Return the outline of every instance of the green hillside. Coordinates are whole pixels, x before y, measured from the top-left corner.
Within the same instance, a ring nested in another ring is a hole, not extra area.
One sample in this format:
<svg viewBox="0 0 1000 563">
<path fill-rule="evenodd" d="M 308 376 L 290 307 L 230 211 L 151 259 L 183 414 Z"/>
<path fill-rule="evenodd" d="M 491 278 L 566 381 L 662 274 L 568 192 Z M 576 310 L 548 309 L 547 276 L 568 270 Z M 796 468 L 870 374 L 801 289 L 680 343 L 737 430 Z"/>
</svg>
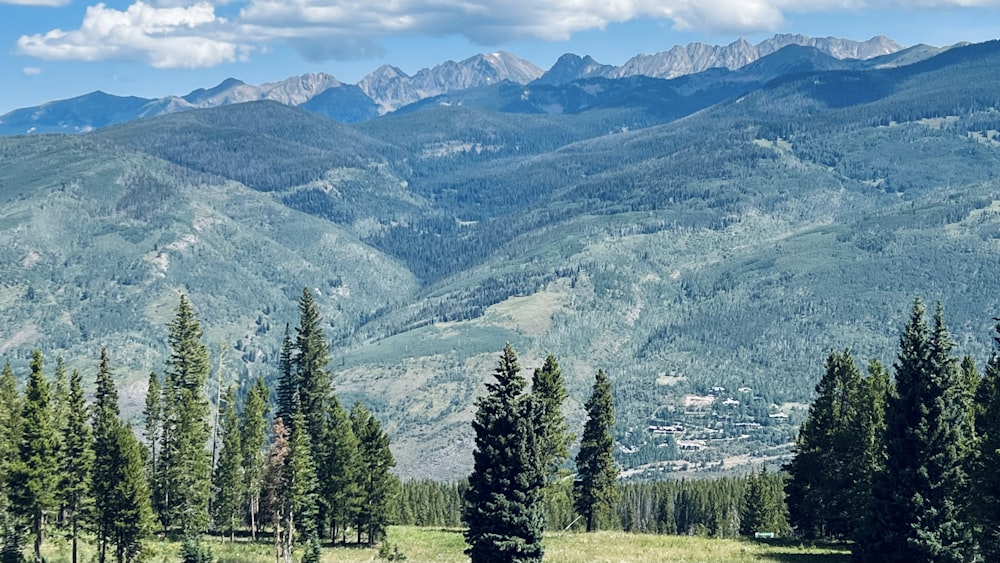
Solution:
<svg viewBox="0 0 1000 563">
<path fill-rule="evenodd" d="M 665 124 L 663 107 L 611 105 L 571 115 L 507 114 L 484 102 L 475 107 L 430 104 L 352 127 L 273 103 L 245 104 L 136 121 L 79 137 L 39 136 L 0 139 L 0 352 L 21 367 L 34 346 L 92 372 L 98 346 L 109 345 L 135 413 L 148 369 L 162 369 L 164 325 L 180 291 L 189 293 L 216 349 L 223 342 L 232 375 L 274 375 L 277 345 L 303 285 L 315 289 L 334 349 L 336 386 L 345 401 L 361 398 L 387 423 L 402 476 L 464 476 L 470 467 L 472 402 L 506 340 L 514 344 L 528 370 L 553 352 L 564 367 L 571 396 L 570 419 L 582 422 L 581 403 L 598 368 L 607 370 L 615 385 L 621 462 L 631 470 L 720 470 L 755 458 L 783 456 L 830 348 L 853 347 L 856 356 L 889 362 L 913 296 L 942 301 L 960 349 L 984 362 L 993 318 L 1000 310 L 1000 179 L 1000 46 L 996 42 L 952 49 L 904 67 L 819 71 L 782 59 L 789 73 L 728 101 Z M 684 434 L 650 433 L 646 427 L 684 423 Z M 678 442 L 703 444 L 680 452 Z"/>
</svg>

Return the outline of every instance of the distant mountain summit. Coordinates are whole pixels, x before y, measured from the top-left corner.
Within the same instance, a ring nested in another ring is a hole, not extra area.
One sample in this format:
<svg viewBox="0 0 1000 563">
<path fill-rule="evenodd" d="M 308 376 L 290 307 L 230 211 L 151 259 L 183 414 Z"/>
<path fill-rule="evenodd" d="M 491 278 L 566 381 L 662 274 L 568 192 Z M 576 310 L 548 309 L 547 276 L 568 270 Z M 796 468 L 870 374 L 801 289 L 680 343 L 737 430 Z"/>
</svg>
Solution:
<svg viewBox="0 0 1000 563">
<path fill-rule="evenodd" d="M 692 43 L 685 46 L 676 46 L 669 50 L 652 55 L 637 55 L 606 76 L 614 78 L 638 75 L 660 78 L 671 78 L 701 72 L 711 68 L 724 68 L 735 70 L 790 45 L 812 47 L 837 59 L 867 59 L 890 54 L 903 49 L 898 43 L 880 35 L 863 42 L 837 38 L 812 38 L 804 35 L 780 34 L 754 45 L 742 38 L 726 46 L 709 45 L 701 43 Z"/>
<path fill-rule="evenodd" d="M 453 91 L 490 85 L 505 81 L 510 81 L 523 84 L 541 77 L 544 71 L 532 63 L 505 52 L 501 51 L 490 54 L 480 54 L 458 62 L 448 61 L 431 68 L 421 70 L 411 77 L 396 67 L 388 66 L 381 67 L 361 80 L 358 85 L 386 113 L 420 100 Z"/>
<path fill-rule="evenodd" d="M 419 71 L 411 76 L 395 66 L 384 65 L 367 75 L 356 85 L 346 84 L 327 73 L 310 73 L 256 86 L 232 77 L 209 89 L 199 88 L 186 95 L 151 99 L 115 96 L 99 92 L 12 111 L 0 117 L 0 136 L 49 132 L 79 133 L 140 118 L 194 109 L 268 100 L 305 109 L 342 122 L 362 121 L 393 112 L 410 104 L 446 94 L 507 83 L 558 86 L 584 79 L 642 77 L 670 79 L 719 68 L 737 70 L 790 46 L 809 47 L 834 61 L 879 59 L 900 52 L 899 60 L 885 60 L 884 65 L 905 64 L 937 54 L 936 48 L 924 46 L 905 51 L 895 42 L 881 35 L 862 42 L 836 38 L 811 38 L 804 35 L 780 34 L 754 45 L 742 38 L 726 46 L 692 43 L 652 55 L 637 55 L 621 66 L 603 65 L 591 57 L 566 53 L 547 72 L 528 61 L 504 51 L 476 55 L 460 61 L 449 61 Z M 838 66 L 831 62 L 821 64 L 815 68 Z"/>
<path fill-rule="evenodd" d="M 536 84 L 564 84 L 580 79 L 596 77 L 607 77 L 617 68 L 599 63 L 588 55 L 583 57 L 570 53 L 561 56 L 551 68 L 535 81 Z"/>
</svg>

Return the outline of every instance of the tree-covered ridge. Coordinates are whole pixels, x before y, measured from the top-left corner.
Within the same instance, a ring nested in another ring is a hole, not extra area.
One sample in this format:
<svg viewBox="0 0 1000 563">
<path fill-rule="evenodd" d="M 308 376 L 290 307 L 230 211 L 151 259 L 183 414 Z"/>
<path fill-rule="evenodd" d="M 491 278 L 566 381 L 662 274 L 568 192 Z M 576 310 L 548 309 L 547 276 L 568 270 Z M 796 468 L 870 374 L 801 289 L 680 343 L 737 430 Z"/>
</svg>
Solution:
<svg viewBox="0 0 1000 563">
<path fill-rule="evenodd" d="M 912 294 L 947 295 L 961 352 L 984 357 L 996 287 L 997 163 L 996 44 L 954 50 L 919 66 L 788 75 L 678 121 L 660 122 L 641 105 L 569 115 L 508 114 L 478 107 L 436 106 L 355 127 L 319 122 L 310 114 L 272 104 L 253 104 L 138 122 L 83 137 L 42 136 L 0 140 L 0 347 L 19 373 L 27 373 L 33 347 L 67 359 L 66 371 L 90 369 L 84 360 L 102 343 L 115 351 L 124 412 L 130 418 L 143 409 L 138 391 L 166 350 L 166 327 L 181 288 L 198 304 L 208 343 L 227 342 L 229 363 L 249 382 L 262 373 L 274 387 L 284 331 L 303 287 L 310 287 L 329 339 L 330 370 L 347 407 L 360 397 L 395 439 L 397 468 L 406 477 L 461 478 L 471 466 L 469 419 L 479 382 L 499 341 L 515 344 L 527 369 L 541 366 L 548 355 L 574 359 L 562 366 L 570 401 L 568 425 L 579 432 L 591 377 L 599 366 L 620 366 L 614 385 L 619 460 L 629 469 L 714 468 L 728 457 L 789 453 L 794 429 L 822 371 L 813 359 L 830 345 L 868 357 L 893 344 L 895 321 Z M 685 396 L 716 397 L 716 404 L 700 412 L 684 406 Z M 659 434 L 680 424 L 683 434 Z"/>
</svg>

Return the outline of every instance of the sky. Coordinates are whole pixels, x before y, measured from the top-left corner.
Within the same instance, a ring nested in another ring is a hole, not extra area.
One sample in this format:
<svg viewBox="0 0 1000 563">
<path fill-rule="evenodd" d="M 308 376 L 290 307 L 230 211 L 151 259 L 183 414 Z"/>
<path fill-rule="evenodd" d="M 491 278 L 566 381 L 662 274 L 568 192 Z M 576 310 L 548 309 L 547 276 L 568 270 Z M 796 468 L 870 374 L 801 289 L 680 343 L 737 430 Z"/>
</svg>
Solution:
<svg viewBox="0 0 1000 563">
<path fill-rule="evenodd" d="M 727 44 L 742 37 L 756 43 L 777 33 L 799 33 L 815 37 L 835 36 L 862 41 L 882 34 L 906 46 L 923 43 L 939 46 L 1000 38 L 1000 0 L 103 0 L 0 0 L 0 113 L 101 90 L 116 95 L 151 98 L 185 94 L 197 88 L 209 88 L 231 76 L 255 85 L 309 72 L 325 72 L 352 84 L 382 64 L 391 64 L 412 75 L 422 68 L 503 49 L 546 69 L 566 52 L 592 56 L 601 63 L 619 65 L 638 53 L 650 54 L 693 42 Z"/>
</svg>

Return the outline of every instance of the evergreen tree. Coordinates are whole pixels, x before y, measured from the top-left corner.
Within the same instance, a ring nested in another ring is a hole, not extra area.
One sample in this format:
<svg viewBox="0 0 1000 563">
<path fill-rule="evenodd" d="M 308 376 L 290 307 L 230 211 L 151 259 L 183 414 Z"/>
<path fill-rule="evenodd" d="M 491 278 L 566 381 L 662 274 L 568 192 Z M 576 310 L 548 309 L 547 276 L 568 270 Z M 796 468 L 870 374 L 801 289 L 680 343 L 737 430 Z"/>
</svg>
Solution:
<svg viewBox="0 0 1000 563">
<path fill-rule="evenodd" d="M 20 445 L 22 400 L 18 388 L 18 383 L 9 363 L 5 362 L 0 378 L 0 475 L 4 476 L 5 483 L 14 463 L 17 459 Z"/>
<path fill-rule="evenodd" d="M 142 549 L 142 540 L 148 536 L 153 524 L 153 514 L 151 504 L 151 495 L 145 471 L 142 447 L 136 438 L 132 428 L 119 421 L 113 430 L 114 473 L 102 475 L 113 482 L 111 504 L 113 511 L 108 519 L 111 524 L 109 540 L 115 549 L 117 563 L 133 563 L 140 560 Z"/>
<path fill-rule="evenodd" d="M 53 419 L 57 433 L 60 450 L 63 446 L 62 443 L 65 437 L 66 426 L 69 416 L 70 387 L 69 378 L 65 363 L 62 357 L 57 357 L 53 384 L 51 387 L 52 394 L 51 399 Z"/>
<path fill-rule="evenodd" d="M 114 537 L 116 506 L 115 499 L 115 482 L 113 478 L 117 473 L 120 460 L 118 429 L 120 425 L 119 415 L 118 394 L 111 375 L 107 350 L 102 347 L 96 382 L 93 410 L 94 454 L 92 485 L 94 500 L 95 521 L 98 546 L 98 558 L 101 563 L 107 562 L 107 550 Z"/>
<path fill-rule="evenodd" d="M 477 410 L 473 422 L 475 435 L 474 466 L 465 495 L 463 519 L 467 527 L 465 536 L 472 563 L 525 563 L 541 561 L 543 553 L 542 538 L 544 527 L 542 508 L 542 489 L 544 485 L 544 474 L 539 453 L 537 422 L 541 411 L 536 402 L 521 396 L 526 383 L 520 372 L 516 354 L 511 345 L 506 344 L 494 373 L 496 383 L 486 383 L 486 394 L 476 401 Z"/>
<path fill-rule="evenodd" d="M 360 402 L 356 402 L 350 414 L 353 432 L 359 441 L 361 505 L 356 517 L 356 527 L 360 544 L 362 531 L 367 535 L 367 545 L 374 545 L 384 537 L 389 519 L 389 507 L 396 490 L 396 482 L 390 471 L 396 464 L 389 447 L 389 435 L 382 430 L 380 423 Z"/>
<path fill-rule="evenodd" d="M 767 473 L 766 467 L 762 466 L 760 472 L 752 472 L 748 477 L 744 493 L 743 505 L 740 514 L 740 522 L 739 533 L 744 536 L 753 536 L 758 532 L 770 532 L 778 534 L 786 533 L 788 526 L 785 511 L 784 495 L 780 476 L 772 476 Z"/>
<path fill-rule="evenodd" d="M 241 412 L 239 429 L 243 472 L 243 490 L 246 513 L 250 526 L 251 538 L 256 541 L 261 492 L 263 484 L 264 450 L 267 438 L 266 429 L 266 419 L 269 408 L 268 399 L 269 391 L 261 377 L 257 377 L 246 398 Z"/>
<path fill-rule="evenodd" d="M 310 442 L 303 409 L 297 407 L 292 417 L 292 423 L 288 440 L 288 453 L 284 460 L 283 473 L 283 488 L 280 493 L 285 506 L 282 511 L 284 515 L 284 553 L 291 553 L 294 541 L 307 539 L 316 529 L 316 500 L 318 485 L 315 466 L 310 447 Z"/>
<path fill-rule="evenodd" d="M 157 466 L 160 442 L 163 434 L 163 394 L 160 379 L 156 372 L 152 371 L 149 375 L 143 415 L 144 421 L 144 435 L 149 453 L 149 462 L 148 475 L 153 485 L 153 504 L 158 510 L 160 505 L 158 488 L 155 481 L 159 473 Z"/>
<path fill-rule="evenodd" d="M 228 531 L 233 541 L 236 526 L 245 495 L 242 489 L 245 483 L 243 473 L 243 452 L 242 448 L 235 388 L 230 386 L 223 397 L 221 409 L 221 438 L 222 444 L 213 478 L 213 486 L 214 502 L 212 506 L 215 525 L 220 531 Z"/>
<path fill-rule="evenodd" d="M 328 421 L 329 429 L 323 450 L 326 454 L 325 463 L 325 478 L 321 480 L 321 493 L 330 508 L 328 523 L 330 527 L 330 537 L 335 539 L 340 533 L 345 542 L 343 535 L 350 523 L 354 522 L 361 507 L 362 497 L 360 485 L 362 477 L 359 442 L 354 431 L 348 414 L 335 395 L 331 399 Z"/>
<path fill-rule="evenodd" d="M 943 314 L 939 305 L 934 318 L 934 326 L 929 330 L 925 320 L 923 304 L 917 299 L 910 319 L 900 339 L 900 351 L 896 367 L 896 392 L 890 397 L 886 414 L 886 467 L 876 478 L 873 487 L 874 504 L 873 533 L 857 546 L 856 553 L 861 560 L 893 562 L 914 561 L 959 562 L 975 560 L 976 552 L 969 523 L 965 520 L 968 479 L 964 468 L 971 439 L 961 374 L 957 359 L 951 355 L 952 343 L 943 322 Z"/>
<path fill-rule="evenodd" d="M 543 466 L 546 472 L 547 482 L 551 483 L 558 478 L 559 470 L 569 455 L 569 447 L 575 438 L 568 430 L 567 424 L 562 413 L 562 406 L 568 395 L 564 385 L 561 370 L 554 356 L 549 355 L 542 367 L 535 370 L 532 379 L 532 393 L 542 409 L 541 415 L 541 440 L 540 447 Z"/>
<path fill-rule="evenodd" d="M 317 305 L 309 289 L 304 287 L 299 303 L 300 320 L 296 331 L 294 364 L 298 386 L 298 403 L 303 412 L 305 425 L 317 478 L 324 483 L 332 478 L 337 468 L 327 461 L 329 454 L 324 448 L 328 441 L 328 415 L 333 393 L 332 376 L 328 369 L 329 351 L 322 329 L 322 324 Z M 327 499 L 320 495 L 313 495 L 317 522 L 320 526 L 329 519 L 331 507 Z"/>
<path fill-rule="evenodd" d="M 1000 465 L 1000 321 L 995 326 L 994 348 L 986 365 L 982 379 L 978 386 L 976 398 L 977 409 L 975 423 L 975 429 L 977 436 L 976 453 L 972 471 L 974 520 L 977 524 L 979 539 L 985 560 L 992 561 L 1000 560 L 1000 474 L 997 470 Z"/>
<path fill-rule="evenodd" d="M 59 495 L 68 515 L 72 545 L 72 563 L 77 563 L 79 554 L 78 545 L 81 521 L 85 521 L 91 504 L 91 474 L 94 462 L 93 433 L 88 419 L 89 414 L 82 386 L 82 377 L 78 371 L 74 370 L 69 383 L 69 395 L 67 403 L 67 418 L 62 453 Z"/>
<path fill-rule="evenodd" d="M 12 469 L 10 479 L 10 491 L 13 510 L 31 519 L 34 542 L 34 561 L 42 561 L 41 549 L 43 544 L 49 515 L 58 505 L 56 494 L 59 464 L 58 453 L 58 437 L 51 406 L 49 385 L 42 372 L 43 358 L 40 351 L 34 350 L 30 364 L 31 373 L 26 387 L 22 413 L 21 433 L 18 458 Z"/>
<path fill-rule="evenodd" d="M 299 383 L 294 363 L 295 357 L 294 344 L 290 332 L 290 326 L 286 323 L 279 359 L 279 372 L 277 392 L 277 406 L 274 418 L 280 418 L 286 421 L 290 421 L 295 408 L 295 397 L 299 389 Z"/>
<path fill-rule="evenodd" d="M 287 486 L 287 460 L 290 451 L 289 436 L 289 429 L 284 424 L 283 419 L 279 417 L 274 421 L 273 432 L 274 438 L 268 452 L 262 483 L 262 515 L 271 523 L 274 533 L 276 560 L 289 562 L 291 557 L 289 547 L 291 542 L 284 541 L 284 526 L 288 510 L 287 497 L 285 493 Z"/>
<path fill-rule="evenodd" d="M 151 495 L 145 470 L 142 449 L 131 428 L 121 421 L 116 388 L 111 374 L 107 350 L 102 348 L 93 407 L 94 459 L 91 480 L 94 497 L 94 516 L 98 546 L 98 562 L 106 563 L 109 549 L 113 549 L 117 563 L 132 563 L 140 557 L 143 539 L 148 535 L 152 525 Z"/>
<path fill-rule="evenodd" d="M 0 554 L 0 563 L 21 563 L 26 532 L 21 514 L 16 514 L 11 510 L 9 494 L 12 483 L 11 474 L 19 458 L 22 400 L 18 388 L 18 383 L 9 363 L 5 362 L 0 378 L 0 533 L 3 544 Z"/>
<path fill-rule="evenodd" d="M 160 481 L 162 509 L 161 516 L 166 527 L 176 526 L 185 534 L 199 533 L 207 529 L 212 465 L 210 452 L 206 447 L 211 435 L 209 420 L 210 406 L 205 394 L 205 387 L 210 370 L 208 351 L 202 340 L 202 330 L 193 308 L 182 294 L 175 318 L 168 326 L 168 341 L 171 351 L 165 375 L 162 444 L 160 452 Z"/>
<path fill-rule="evenodd" d="M 618 469 L 614 462 L 613 455 L 614 440 L 612 434 L 614 422 L 614 404 L 610 382 L 603 370 L 598 370 L 591 397 L 586 401 L 585 408 L 588 415 L 576 460 L 577 474 L 574 484 L 574 505 L 578 513 L 585 518 L 587 532 L 596 530 L 599 515 L 611 508 L 617 496 L 617 485 Z"/>
<path fill-rule="evenodd" d="M 808 417 L 800 429 L 795 448 L 795 456 L 786 468 L 790 476 L 788 484 L 788 501 L 792 523 L 800 533 L 808 537 L 847 538 L 852 534 L 854 521 L 859 515 L 850 510 L 859 469 L 854 464 L 863 460 L 857 459 L 856 445 L 860 443 L 852 422 L 861 400 L 862 377 L 848 349 L 841 354 L 831 351 L 826 361 L 824 374 L 816 388 L 817 397 L 810 406 Z"/>
</svg>

